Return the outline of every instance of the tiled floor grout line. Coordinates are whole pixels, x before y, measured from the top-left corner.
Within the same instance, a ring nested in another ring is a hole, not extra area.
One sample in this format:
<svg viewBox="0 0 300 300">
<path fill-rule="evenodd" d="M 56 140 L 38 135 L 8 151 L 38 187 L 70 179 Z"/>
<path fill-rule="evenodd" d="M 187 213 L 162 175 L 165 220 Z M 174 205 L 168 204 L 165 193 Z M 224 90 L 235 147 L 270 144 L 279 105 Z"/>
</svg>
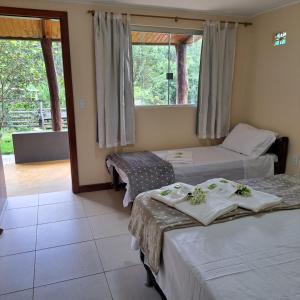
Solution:
<svg viewBox="0 0 300 300">
<path fill-rule="evenodd" d="M 28 289 L 24 289 L 10 292 L 6 293 L 0 294 L 0 297 L 8 295 L 17 293 L 26 291 L 33 290 L 33 288 L 26 288 Z"/>
<path fill-rule="evenodd" d="M 36 249 L 36 251 L 44 251 L 49 249 L 53 249 L 61 247 L 69 246 L 78 244 L 82 244 L 88 242 L 93 242 L 94 240 L 95 239 L 91 239 L 87 240 L 76 242 L 64 244 L 55 246 L 51 246 L 46 248 Z"/>
<path fill-rule="evenodd" d="M 2 296 L 16 293 L 29 290 L 33 290 L 39 288 L 44 287 L 61 283 L 66 282 L 72 281 L 73 280 L 77 280 L 83 278 L 89 277 L 97 275 L 104 274 L 104 270 L 103 272 L 99 272 L 87 275 L 80 276 L 64 280 L 55 282 L 53 282 L 46 284 L 35 286 L 31 287 L 33 288 L 22 289 L 24 290 L 19 290 L 2 294 L 0 294 L 0 298 Z"/>
<path fill-rule="evenodd" d="M 105 273 L 104 266 L 102 262 L 100 254 L 100 250 L 99 250 L 97 245 L 96 240 L 93 233 L 92 226 L 89 219 L 88 218 L 88 222 L 91 234 L 93 238 L 95 246 L 96 246 L 96 250 L 101 264 L 103 269 L 103 272 L 107 286 L 108 287 L 111 298 L 112 300 L 113 298 L 113 297 L 109 283 Z"/>
<path fill-rule="evenodd" d="M 133 264 L 128 266 L 117 268 L 112 269 L 104 271 L 104 273 L 107 273 L 116 271 L 125 269 L 141 265 L 141 263 L 137 263 L 139 264 Z"/>
<path fill-rule="evenodd" d="M 5 255 L 1 255 L 0 258 L 9 257 L 18 255 L 28 253 L 32 253 L 36 251 L 34 250 L 29 250 L 31 251 L 26 251 L 15 253 Z"/>
<path fill-rule="evenodd" d="M 84 275 L 76 277 L 63 280 L 59 281 L 57 281 L 45 284 L 34 286 L 33 289 L 35 289 L 47 286 L 61 283 L 79 279 L 97 275 L 104 274 L 104 270 L 103 272 L 98 272 L 87 275 Z"/>
<path fill-rule="evenodd" d="M 118 213 L 102 213 L 104 214 L 99 214 L 90 216 L 86 216 L 74 218 L 65 219 L 61 220 L 59 220 L 52 222 L 38 223 L 38 219 L 36 224 L 34 224 L 23 226 L 12 227 L 8 228 L 4 228 L 5 230 L 9 230 L 23 228 L 35 226 L 39 226 L 49 224 L 63 222 L 72 220 L 87 219 L 91 218 L 96 217 L 107 215 L 114 215 Z"/>
<path fill-rule="evenodd" d="M 104 277 L 107 284 L 110 295 L 111 295 L 111 299 L 113 300 L 113 297 L 110 285 L 109 284 L 106 274 L 106 272 L 104 272 Z"/>
<path fill-rule="evenodd" d="M 36 220 L 36 224 L 26 226 L 14 227 L 6 229 L 7 231 L 15 229 L 31 227 L 36 225 L 35 232 L 36 237 L 34 250 L 5 255 L 0 257 L 11 256 L 26 253 L 34 252 L 33 282 L 33 286 L 29 289 L 19 290 L 3 294 L 0 294 L 0 296 L 19 292 L 28 290 L 32 290 L 32 300 L 34 300 L 35 294 L 35 289 L 40 287 L 52 285 L 70 281 L 91 276 L 94 276 L 98 274 L 104 274 L 105 280 L 110 293 L 112 300 L 113 298 L 111 288 L 109 284 L 108 278 L 106 273 L 134 267 L 138 266 L 140 264 L 134 264 L 129 266 L 116 268 L 109 270 L 105 270 L 101 259 L 100 250 L 97 245 L 97 241 L 112 238 L 128 235 L 128 233 L 122 233 L 110 235 L 102 237 L 94 237 L 91 219 L 94 217 L 100 217 L 106 215 L 118 215 L 119 207 L 108 207 L 111 209 L 116 209 L 116 212 L 113 211 L 111 212 L 98 213 L 94 215 L 87 215 L 87 209 L 83 199 L 75 199 L 76 202 L 80 202 L 85 216 L 74 218 L 69 218 L 64 220 L 60 220 L 52 222 L 48 222 L 39 224 L 39 217 L 40 207 L 50 206 L 57 204 L 74 203 L 74 200 L 40 205 L 40 197 L 38 192 L 38 205 L 22 207 L 7 209 L 9 211 L 16 209 L 21 209 L 37 207 Z M 36 274 L 36 266 L 37 252 L 39 251 L 78 244 L 80 244 L 93 241 L 96 248 L 97 254 L 103 269 L 103 272 L 98 272 L 94 274 L 85 275 L 72 278 L 64 280 L 41 285 L 35 286 Z M 39 226 L 50 224 L 65 222 L 75 220 L 82 220 L 86 219 L 90 231 L 91 237 L 90 239 L 80 241 L 76 242 L 70 242 L 65 244 L 37 249 L 38 245 L 38 232 Z"/>
<path fill-rule="evenodd" d="M 16 293 L 29 290 L 33 290 L 33 295 L 34 293 L 34 289 L 57 284 L 70 281 L 93 276 L 102 274 L 104 275 L 109 289 L 111 294 L 110 286 L 107 279 L 106 274 L 107 273 L 113 272 L 115 271 L 127 269 L 135 267 L 139 265 L 140 264 L 137 264 L 133 265 L 120 268 L 118 268 L 106 271 L 94 273 L 92 274 L 80 276 L 64 280 L 60 281 L 53 282 L 41 285 L 35 286 L 34 286 L 31 288 L 24 289 L 6 293 L 2 294 L 0 294 L 0 296 L 2 296 Z M 112 294 L 111 295 L 112 297 Z"/>
<path fill-rule="evenodd" d="M 63 220 L 52 222 L 38 224 L 19 227 L 15 227 L 4 229 L 7 231 L 25 228 L 32 227 L 36 227 L 36 245 L 37 243 L 37 231 L 39 226 L 58 223 L 76 220 L 88 219 L 87 220 L 92 238 L 82 241 L 76 242 L 72 242 L 55 246 L 46 247 L 28 251 L 24 251 L 5 255 L 0 255 L 0 257 L 10 256 L 17 255 L 19 254 L 32 252 L 36 250 L 38 251 L 43 250 L 64 246 L 91 241 L 96 240 L 94 241 L 105 239 L 112 238 L 120 236 L 127 235 L 127 233 L 123 233 L 111 235 L 103 237 L 94 237 L 92 227 L 90 223 L 89 217 L 82 217 L 78 218 L 75 218 Z M 99 215 L 94 215 L 97 216 L 101 216 L 105 214 L 101 214 Z M 37 221 L 38 219 L 38 209 L 37 211 Z"/>
<path fill-rule="evenodd" d="M 6 211 L 8 211 L 22 209 L 29 208 L 38 207 L 38 205 L 32 205 L 30 206 L 19 207 L 11 208 L 6 208 L 5 212 Z"/>
<path fill-rule="evenodd" d="M 101 240 L 113 238 L 118 237 L 125 235 L 127 235 L 127 233 L 118 234 L 118 235 L 109 236 L 101 238 L 94 238 L 91 232 L 92 237 L 89 239 L 75 242 L 71 242 L 64 244 L 57 245 L 55 246 L 51 246 L 43 248 L 37 248 L 37 234 L 36 237 L 36 245 L 34 250 L 25 251 L 14 253 L 9 254 L 5 255 L 0 255 L 0 259 L 1 258 L 9 256 L 13 256 L 22 254 L 29 253 L 37 251 L 41 251 L 49 249 L 53 249 L 55 248 L 67 246 L 84 243 L 88 242 Z M 36 231 L 38 230 L 38 226 L 36 226 Z"/>
<path fill-rule="evenodd" d="M 52 222 L 40 223 L 40 224 L 38 223 L 34 224 L 25 226 L 21 226 L 8 228 L 4 228 L 5 230 L 9 230 L 23 228 L 35 226 L 39 226 L 43 225 L 56 223 L 68 221 L 73 220 L 77 220 L 87 218 L 89 217 L 80 217 L 78 218 L 74 218 L 61 220 Z M 38 222 L 38 220 L 36 221 Z"/>
<path fill-rule="evenodd" d="M 108 273 L 116 271 L 121 270 L 132 268 L 141 265 L 139 264 L 133 264 L 135 265 L 126 266 L 121 268 L 117 268 L 112 270 L 105 271 L 104 273 Z"/>
<path fill-rule="evenodd" d="M 111 299 L 113 299 L 112 291 L 111 290 L 107 277 L 105 273 L 104 266 L 102 262 L 100 254 L 100 250 L 97 245 L 96 241 L 94 238 L 94 243 L 96 247 L 97 252 L 100 262 L 102 266 L 105 279 L 107 286 L 109 290 L 110 296 L 111 294 Z"/>
</svg>

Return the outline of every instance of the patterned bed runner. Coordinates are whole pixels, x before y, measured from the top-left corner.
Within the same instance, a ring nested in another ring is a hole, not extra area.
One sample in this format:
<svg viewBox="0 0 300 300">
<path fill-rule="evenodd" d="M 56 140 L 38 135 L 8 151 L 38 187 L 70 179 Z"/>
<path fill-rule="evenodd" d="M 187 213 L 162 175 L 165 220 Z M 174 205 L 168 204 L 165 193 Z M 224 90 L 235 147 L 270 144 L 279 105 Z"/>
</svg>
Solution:
<svg viewBox="0 0 300 300">
<path fill-rule="evenodd" d="M 149 192 L 145 192 L 136 198 L 133 205 L 129 227 L 129 231 L 138 241 L 141 249 L 147 259 L 149 266 L 156 275 L 159 270 L 163 241 L 164 232 L 176 229 L 197 226 L 203 226 L 202 224 L 191 217 L 179 211 L 151 198 Z M 240 180 L 240 182 L 249 186 L 256 190 L 276 195 L 282 197 L 283 201 L 279 205 L 263 211 L 258 214 L 269 213 L 275 211 L 296 209 L 300 209 L 300 177 L 284 175 L 275 176 L 261 179 L 254 179 Z M 257 213 L 247 210 L 239 208 L 215 220 L 213 223 L 220 223 L 256 214 Z"/>
<path fill-rule="evenodd" d="M 111 160 L 115 166 L 123 171 L 127 176 L 129 181 L 130 189 L 130 197 L 133 201 L 136 197 L 136 196 L 143 192 L 155 189 L 171 184 L 175 182 L 175 176 L 173 168 L 171 164 L 151 152 L 144 151 L 146 152 L 120 153 L 114 153 L 107 156 L 107 160 Z"/>
</svg>

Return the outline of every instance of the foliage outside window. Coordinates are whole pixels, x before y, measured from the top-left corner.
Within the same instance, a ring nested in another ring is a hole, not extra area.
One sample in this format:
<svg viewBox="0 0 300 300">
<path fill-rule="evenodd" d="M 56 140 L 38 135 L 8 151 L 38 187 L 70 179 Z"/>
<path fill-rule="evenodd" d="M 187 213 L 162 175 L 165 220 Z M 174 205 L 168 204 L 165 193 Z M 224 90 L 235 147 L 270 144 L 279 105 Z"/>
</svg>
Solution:
<svg viewBox="0 0 300 300">
<path fill-rule="evenodd" d="M 178 33 L 158 32 L 132 31 L 133 55 L 134 93 L 135 105 L 165 105 L 188 104 L 197 104 L 200 60 L 201 55 L 202 37 L 200 33 L 194 34 L 190 32 Z"/>
<path fill-rule="evenodd" d="M 41 106 L 44 112 L 50 112 L 50 98 L 44 60 L 40 42 L 41 41 L 25 40 L 0 39 L 0 146 L 3 155 L 13 153 L 12 140 L 11 136 L 12 132 L 23 131 L 40 130 L 39 123 Z M 65 96 L 63 68 L 61 42 L 52 41 L 52 46 L 59 91 L 59 95 L 62 114 L 65 114 Z"/>
<path fill-rule="evenodd" d="M 39 101 L 43 101 L 43 108 L 50 108 L 50 98 L 44 61 L 41 46 L 39 41 L 21 40 L 9 40 L 1 39 L 0 44 L 0 111 L 2 119 L 9 115 L 7 111 L 11 112 L 19 110 L 39 110 Z M 60 42 L 53 42 L 52 45 L 59 88 L 61 107 L 65 108 L 65 97 L 61 46 Z"/>
</svg>

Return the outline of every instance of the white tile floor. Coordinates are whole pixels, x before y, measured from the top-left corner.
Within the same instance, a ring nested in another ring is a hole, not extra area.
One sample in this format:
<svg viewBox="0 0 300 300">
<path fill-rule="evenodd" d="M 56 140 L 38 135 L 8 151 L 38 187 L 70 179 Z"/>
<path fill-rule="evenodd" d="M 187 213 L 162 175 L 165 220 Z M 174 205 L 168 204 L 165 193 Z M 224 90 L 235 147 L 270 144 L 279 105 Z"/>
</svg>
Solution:
<svg viewBox="0 0 300 300">
<path fill-rule="evenodd" d="M 20 197 L 9 198 L 7 208 L 1 221 L 1 227 L 6 229 L 0 238 L 0 300 L 57 300 L 61 299 L 72 300 L 105 300 L 109 299 L 126 300 L 155 300 L 160 298 L 154 289 L 145 287 L 144 283 L 146 275 L 137 253 L 130 249 L 130 238 L 127 230 L 130 211 L 122 207 L 122 193 L 111 190 L 74 195 L 67 191 Z"/>
</svg>

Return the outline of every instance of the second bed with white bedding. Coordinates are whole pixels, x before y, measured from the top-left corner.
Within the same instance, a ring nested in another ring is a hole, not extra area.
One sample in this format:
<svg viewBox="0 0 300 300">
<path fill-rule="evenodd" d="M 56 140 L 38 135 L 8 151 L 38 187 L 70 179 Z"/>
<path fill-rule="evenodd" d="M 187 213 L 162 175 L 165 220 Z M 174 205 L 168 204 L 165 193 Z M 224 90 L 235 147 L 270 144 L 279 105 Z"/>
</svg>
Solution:
<svg viewBox="0 0 300 300">
<path fill-rule="evenodd" d="M 164 233 L 163 261 L 156 279 L 159 285 L 168 299 L 177 300 L 186 299 L 221 300 L 283 299 L 290 300 L 300 299 L 300 209 L 292 211 L 281 211 L 259 216 L 244 218 L 221 224 L 216 224 L 206 227 L 198 227 L 174 230 Z"/>
<path fill-rule="evenodd" d="M 266 154 L 256 158 L 252 158 L 224 148 L 220 146 L 210 146 L 206 147 L 200 147 L 177 149 L 178 152 L 186 152 L 191 153 L 192 161 L 187 163 L 177 163 L 173 161 L 171 163 L 174 169 L 175 177 L 175 181 L 195 185 L 201 183 L 211 178 L 221 177 L 233 180 L 242 179 L 266 177 L 274 175 L 274 163 L 277 158 L 275 154 Z M 126 208 L 127 205 L 134 200 L 130 198 L 130 187 L 127 175 L 120 169 L 116 168 L 117 171 L 122 181 L 127 184 L 126 187 L 126 192 L 123 200 L 123 204 Z M 168 155 L 168 151 L 154 151 L 153 153 L 161 158 L 166 160 Z M 107 164 L 109 168 L 113 165 L 108 159 Z"/>
<path fill-rule="evenodd" d="M 252 158 L 248 156 L 226 149 L 221 146 L 211 146 L 207 147 L 198 147 L 179 149 L 175 151 L 186 153 L 192 153 L 192 162 L 182 163 L 171 162 L 174 169 L 176 181 L 195 185 L 205 181 L 211 178 L 219 177 L 223 177 L 231 180 L 264 177 L 270 176 L 274 175 L 274 163 L 277 158 L 272 154 L 266 154 L 256 158 Z M 169 151 L 155 151 L 154 154 L 158 155 L 161 159 L 167 160 Z"/>
</svg>

